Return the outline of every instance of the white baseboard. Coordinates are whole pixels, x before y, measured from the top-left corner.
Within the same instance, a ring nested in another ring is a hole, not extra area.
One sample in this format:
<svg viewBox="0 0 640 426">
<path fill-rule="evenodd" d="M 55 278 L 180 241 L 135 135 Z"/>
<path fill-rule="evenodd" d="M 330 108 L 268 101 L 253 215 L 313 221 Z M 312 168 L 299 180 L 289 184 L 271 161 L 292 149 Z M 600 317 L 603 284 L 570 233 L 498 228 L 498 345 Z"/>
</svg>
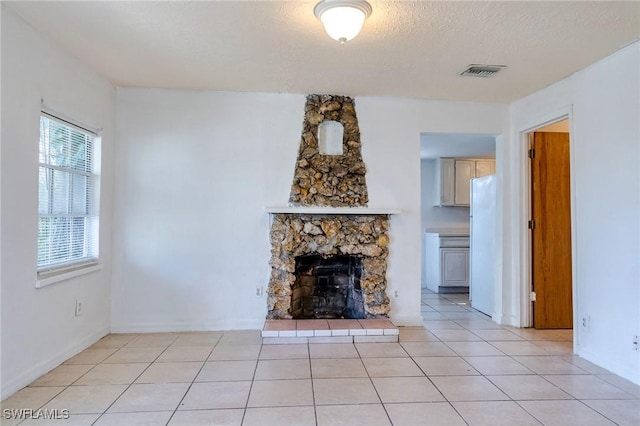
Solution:
<svg viewBox="0 0 640 426">
<path fill-rule="evenodd" d="M 499 324 L 504 325 L 506 325 L 516 327 L 521 327 L 518 316 L 513 315 L 501 315 Z"/>
<path fill-rule="evenodd" d="M 228 330 L 239 330 L 248 329 L 260 330 L 263 328 L 265 319 L 259 320 L 223 320 L 204 323 L 200 322 L 195 323 L 189 322 L 153 323 L 145 323 L 113 324 L 111 328 L 111 333 L 143 333 L 166 332 L 203 331 Z M 389 319 L 397 326 L 421 326 L 423 321 L 420 315 L 414 316 L 393 316 Z"/>
<path fill-rule="evenodd" d="M 237 330 L 250 329 L 261 330 L 264 325 L 264 319 L 259 320 L 226 320 L 207 322 L 193 322 L 145 323 L 129 323 L 113 324 L 111 328 L 111 333 L 142 333 L 165 332 L 207 331 L 226 330 Z"/>
<path fill-rule="evenodd" d="M 29 384 L 44 374 L 48 372 L 73 356 L 77 354 L 99 340 L 110 332 L 109 327 L 104 327 L 79 341 L 72 344 L 65 350 L 54 356 L 34 365 L 30 368 L 24 371 L 2 384 L 2 388 L 0 398 L 4 400 Z"/>
<path fill-rule="evenodd" d="M 392 315 L 390 318 L 394 325 L 399 326 L 423 326 L 423 319 L 420 315 L 416 315 L 396 316 Z"/>
<path fill-rule="evenodd" d="M 622 367 L 623 363 L 616 360 L 609 356 L 603 357 L 595 353 L 585 350 L 578 346 L 578 351 L 577 355 L 594 364 L 609 371 L 634 383 L 640 386 L 640 371 Z"/>
</svg>

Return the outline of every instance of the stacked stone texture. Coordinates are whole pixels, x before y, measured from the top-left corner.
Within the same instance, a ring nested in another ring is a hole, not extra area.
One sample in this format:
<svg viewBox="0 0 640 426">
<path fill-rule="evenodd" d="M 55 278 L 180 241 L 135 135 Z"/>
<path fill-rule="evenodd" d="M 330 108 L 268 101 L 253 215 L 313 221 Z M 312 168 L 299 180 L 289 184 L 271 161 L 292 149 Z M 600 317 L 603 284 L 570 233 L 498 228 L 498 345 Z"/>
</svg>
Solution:
<svg viewBox="0 0 640 426">
<path fill-rule="evenodd" d="M 292 287 L 295 280 L 295 256 L 314 253 L 325 255 L 344 254 L 358 255 L 362 257 L 363 271 L 360 284 L 365 298 L 365 311 L 368 318 L 385 317 L 389 311 L 389 300 L 386 294 L 386 270 L 388 251 L 388 215 L 327 215 L 293 214 L 274 214 L 270 237 L 272 250 L 270 264 L 272 268 L 269 285 L 268 304 L 268 319 L 291 319 L 290 309 Z"/>
<path fill-rule="evenodd" d="M 295 281 L 295 257 L 310 254 L 319 254 L 327 256 L 338 254 L 351 254 L 362 257 L 363 270 L 360 283 L 365 299 L 365 312 L 368 318 L 385 317 L 389 311 L 389 300 L 386 294 L 386 272 L 389 240 L 387 215 L 274 214 L 270 233 L 271 247 L 271 274 L 268 293 L 268 319 L 290 319 L 292 287 Z M 361 155 L 360 133 L 353 99 L 349 97 L 329 95 L 307 95 L 303 128 L 289 201 L 292 206 L 339 207 L 363 207 L 367 205 L 368 197 L 365 176 L 366 168 Z M 327 120 L 340 122 L 344 126 L 342 155 L 323 155 L 318 151 L 318 125 Z"/>
<path fill-rule="evenodd" d="M 289 203 L 294 206 L 322 206 L 341 207 L 367 206 L 368 196 L 365 178 L 366 168 L 361 155 L 360 133 L 353 99 L 349 97 L 329 95 L 307 95 L 303 128 L 290 196 Z M 325 121 L 337 121 L 344 126 L 343 155 L 322 155 L 319 151 L 317 138 L 319 125 Z"/>
</svg>

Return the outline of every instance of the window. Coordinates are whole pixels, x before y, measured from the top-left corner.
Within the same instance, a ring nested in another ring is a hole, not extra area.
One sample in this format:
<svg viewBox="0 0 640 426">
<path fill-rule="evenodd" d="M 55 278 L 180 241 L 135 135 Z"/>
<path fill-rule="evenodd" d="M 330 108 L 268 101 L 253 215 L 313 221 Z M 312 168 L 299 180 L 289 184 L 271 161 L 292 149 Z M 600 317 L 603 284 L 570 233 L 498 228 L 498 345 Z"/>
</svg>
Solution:
<svg viewBox="0 0 640 426">
<path fill-rule="evenodd" d="M 39 278 L 69 272 L 97 263 L 98 251 L 98 219 L 97 186 L 98 181 L 94 166 L 95 133 L 43 112 L 40 119 L 39 170 L 39 209 L 37 265 Z"/>
</svg>

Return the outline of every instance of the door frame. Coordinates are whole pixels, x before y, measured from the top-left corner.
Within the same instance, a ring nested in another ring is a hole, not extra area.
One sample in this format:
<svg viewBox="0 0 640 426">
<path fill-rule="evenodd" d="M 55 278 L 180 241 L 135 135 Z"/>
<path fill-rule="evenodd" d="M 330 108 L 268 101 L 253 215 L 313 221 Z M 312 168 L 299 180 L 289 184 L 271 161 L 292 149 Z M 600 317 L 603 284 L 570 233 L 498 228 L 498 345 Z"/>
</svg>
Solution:
<svg viewBox="0 0 640 426">
<path fill-rule="evenodd" d="M 528 228 L 528 222 L 531 218 L 532 206 L 531 181 L 531 166 L 528 155 L 530 143 L 530 134 L 538 129 L 562 120 L 568 119 L 570 132 L 569 138 L 570 174 L 570 185 L 572 273 L 573 336 L 573 352 L 576 353 L 579 345 L 578 336 L 579 317 L 578 306 L 579 295 L 578 291 L 577 256 L 576 204 L 575 159 L 575 140 L 573 126 L 573 109 L 571 104 L 554 112 L 538 117 L 519 127 L 517 132 L 518 138 L 518 162 L 520 166 L 520 191 L 521 195 L 520 200 L 519 231 L 520 239 L 520 298 L 520 327 L 531 327 L 533 323 L 533 311 L 530 296 L 532 289 L 532 243 L 531 232 Z"/>
</svg>

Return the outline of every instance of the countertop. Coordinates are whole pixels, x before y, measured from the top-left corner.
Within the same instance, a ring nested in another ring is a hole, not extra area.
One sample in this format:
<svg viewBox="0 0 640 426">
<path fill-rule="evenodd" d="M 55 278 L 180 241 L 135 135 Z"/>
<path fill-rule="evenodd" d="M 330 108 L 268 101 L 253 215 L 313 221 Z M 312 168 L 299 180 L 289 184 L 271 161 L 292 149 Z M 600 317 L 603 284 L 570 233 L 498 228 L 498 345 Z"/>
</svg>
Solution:
<svg viewBox="0 0 640 426">
<path fill-rule="evenodd" d="M 461 228 L 426 228 L 425 231 L 426 234 L 433 234 L 437 235 L 446 236 L 457 237 L 455 236 L 464 237 L 469 237 L 470 235 L 469 229 Z"/>
</svg>

